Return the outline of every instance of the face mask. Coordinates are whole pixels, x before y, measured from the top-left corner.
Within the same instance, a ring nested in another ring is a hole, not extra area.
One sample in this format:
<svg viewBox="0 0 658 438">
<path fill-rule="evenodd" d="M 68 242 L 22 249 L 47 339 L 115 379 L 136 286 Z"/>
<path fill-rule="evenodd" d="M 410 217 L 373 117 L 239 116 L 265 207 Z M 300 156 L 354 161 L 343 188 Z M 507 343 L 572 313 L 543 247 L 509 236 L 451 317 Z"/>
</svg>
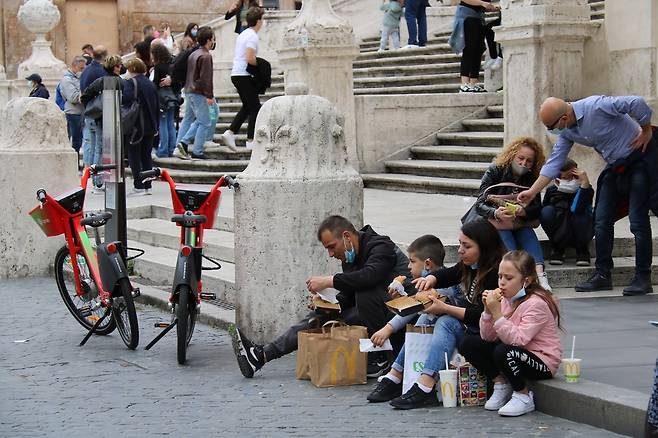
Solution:
<svg viewBox="0 0 658 438">
<path fill-rule="evenodd" d="M 29 88 L 33 88 L 34 87 L 34 83 L 31 81 L 27 81 L 27 84 Z"/>
<path fill-rule="evenodd" d="M 576 192 L 580 186 L 580 185 L 579 181 L 574 179 L 575 180 L 567 181 L 563 180 L 559 180 L 559 185 L 557 186 L 557 190 L 564 193 L 571 194 Z"/>
<path fill-rule="evenodd" d="M 216 46 L 216 42 L 215 41 L 210 49 L 211 51 L 215 50 Z"/>
<path fill-rule="evenodd" d="M 518 300 L 526 296 L 525 283 L 524 286 L 511 298 L 511 302 L 513 303 Z"/>
<path fill-rule="evenodd" d="M 514 161 L 512 161 L 511 164 L 513 173 L 518 176 L 522 176 L 526 174 L 530 169 L 526 167 L 521 165 Z"/>
<path fill-rule="evenodd" d="M 197 36 L 197 32 L 199 31 L 195 30 L 191 30 L 191 35 L 192 37 L 196 37 Z"/>
<path fill-rule="evenodd" d="M 356 258 L 356 252 L 353 246 L 353 244 L 351 250 L 347 250 L 347 240 L 344 236 L 343 238 L 343 242 L 345 247 L 345 255 L 346 263 L 350 264 L 354 263 L 354 262 Z"/>
<path fill-rule="evenodd" d="M 548 133 L 555 136 L 559 136 L 567 129 L 565 128 L 555 128 L 553 129 L 547 130 Z"/>
<path fill-rule="evenodd" d="M 473 270 L 475 270 L 479 269 L 479 262 L 477 262 L 473 264 L 469 267 Z"/>
<path fill-rule="evenodd" d="M 421 277 L 425 277 L 429 275 L 430 275 L 430 271 L 428 269 L 424 268 L 421 272 Z"/>
</svg>

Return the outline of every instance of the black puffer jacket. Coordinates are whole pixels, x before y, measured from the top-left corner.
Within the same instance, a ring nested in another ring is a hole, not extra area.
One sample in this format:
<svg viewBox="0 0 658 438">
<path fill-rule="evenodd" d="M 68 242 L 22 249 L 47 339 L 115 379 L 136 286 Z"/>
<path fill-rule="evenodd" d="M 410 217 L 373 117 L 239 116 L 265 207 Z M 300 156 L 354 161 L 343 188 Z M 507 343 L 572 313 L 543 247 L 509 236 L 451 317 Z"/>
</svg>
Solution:
<svg viewBox="0 0 658 438">
<path fill-rule="evenodd" d="M 480 187 L 478 193 L 478 198 L 476 202 L 476 210 L 479 215 L 488 219 L 494 219 L 495 206 L 486 202 L 486 196 L 483 196 L 483 192 L 489 187 L 501 183 L 511 183 L 530 188 L 537 178 L 533 174 L 529 172 L 517 179 L 512 170 L 511 166 L 499 166 L 493 163 L 487 170 L 482 178 Z M 529 221 L 538 219 L 541 211 L 541 201 L 539 193 L 525 208 L 526 215 L 524 220 Z M 506 187 L 499 187 L 486 194 L 500 194 L 519 193 L 524 189 Z"/>
</svg>

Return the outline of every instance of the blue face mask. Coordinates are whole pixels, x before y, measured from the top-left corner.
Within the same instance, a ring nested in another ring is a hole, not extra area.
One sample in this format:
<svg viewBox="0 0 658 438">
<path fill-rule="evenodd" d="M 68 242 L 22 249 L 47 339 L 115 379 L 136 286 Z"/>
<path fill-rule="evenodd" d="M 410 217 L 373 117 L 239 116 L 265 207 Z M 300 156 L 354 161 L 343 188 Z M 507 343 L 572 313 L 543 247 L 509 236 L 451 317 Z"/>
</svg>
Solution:
<svg viewBox="0 0 658 438">
<path fill-rule="evenodd" d="M 475 270 L 479 269 L 479 262 L 477 262 L 473 264 L 469 267 L 473 270 Z"/>
<path fill-rule="evenodd" d="M 555 136 L 559 136 L 565 132 L 566 128 L 553 128 L 555 129 L 548 130 L 546 131 L 550 134 Z"/>
<path fill-rule="evenodd" d="M 343 238 L 343 242 L 345 247 L 345 259 L 346 263 L 350 264 L 354 263 L 354 262 L 356 258 L 356 252 L 353 245 L 351 249 L 349 251 L 347 248 L 347 243 L 346 245 L 347 240 L 344 236 Z"/>
<path fill-rule="evenodd" d="M 429 275 L 430 275 L 430 271 L 428 269 L 424 268 L 421 272 L 421 277 L 425 277 Z"/>
<path fill-rule="evenodd" d="M 190 31 L 192 37 L 196 37 L 197 36 L 197 32 L 199 31 L 193 29 L 192 31 L 191 29 L 191 33 Z"/>
<path fill-rule="evenodd" d="M 518 300 L 526 296 L 525 283 L 524 286 L 512 297 L 510 301 L 513 303 Z"/>
</svg>

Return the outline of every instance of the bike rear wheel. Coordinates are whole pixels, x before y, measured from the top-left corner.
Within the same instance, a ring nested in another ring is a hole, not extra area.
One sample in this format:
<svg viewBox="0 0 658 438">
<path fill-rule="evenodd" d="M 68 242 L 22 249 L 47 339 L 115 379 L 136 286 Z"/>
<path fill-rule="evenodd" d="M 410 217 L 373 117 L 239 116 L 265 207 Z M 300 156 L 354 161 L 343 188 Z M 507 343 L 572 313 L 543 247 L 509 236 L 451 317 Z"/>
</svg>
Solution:
<svg viewBox="0 0 658 438">
<path fill-rule="evenodd" d="M 176 311 L 177 323 L 177 357 L 178 363 L 182 365 L 186 362 L 186 351 L 191 339 L 194 330 L 196 318 L 196 301 L 190 290 L 189 286 L 183 285 L 179 287 L 178 299 L 178 303 Z"/>
<path fill-rule="evenodd" d="M 114 294 L 112 301 L 112 318 L 116 325 L 120 335 L 125 345 L 130 349 L 134 350 L 137 346 L 139 342 L 139 333 L 137 316 L 133 298 L 131 285 L 127 278 L 123 278 L 118 281 L 117 286 L 120 290 L 120 295 Z"/>
<path fill-rule="evenodd" d="M 65 244 L 57 253 L 54 264 L 56 281 L 61 297 L 70 313 L 72 314 L 78 323 L 88 330 L 100 319 L 105 312 L 105 308 L 100 305 L 100 297 L 96 286 L 91 275 L 86 259 L 81 252 L 77 252 L 76 256 L 78 265 L 79 276 L 82 287 L 85 292 L 82 296 L 77 295 L 76 291 L 74 274 L 70 251 Z M 115 323 L 112 318 L 106 318 L 94 333 L 100 335 L 106 335 L 112 332 L 116 327 Z M 91 314 L 86 315 L 87 309 L 97 307 Z"/>
</svg>

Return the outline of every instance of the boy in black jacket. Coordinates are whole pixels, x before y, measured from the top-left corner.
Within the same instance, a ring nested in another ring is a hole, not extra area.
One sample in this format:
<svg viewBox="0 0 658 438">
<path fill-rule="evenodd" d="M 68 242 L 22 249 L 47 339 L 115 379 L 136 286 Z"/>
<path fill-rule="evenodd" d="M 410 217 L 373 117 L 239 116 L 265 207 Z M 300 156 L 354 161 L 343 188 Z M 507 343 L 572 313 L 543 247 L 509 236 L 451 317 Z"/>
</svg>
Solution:
<svg viewBox="0 0 658 438">
<path fill-rule="evenodd" d="M 317 238 L 327 250 L 330 257 L 336 258 L 342 262 L 342 272 L 331 276 L 312 276 L 307 281 L 307 287 L 311 295 L 328 288 L 334 288 L 339 291 L 337 298 L 341 307 L 341 317 L 347 324 L 367 326 L 370 336 L 386 324 L 392 315 L 384 303 L 390 299 L 387 292 L 388 286 L 397 275 L 411 276 L 407 266 L 408 259 L 387 236 L 379 235 L 368 225 L 357 231 L 351 222 L 340 216 L 330 216 L 321 223 L 317 233 Z M 263 346 L 254 344 L 236 327 L 233 340 L 234 349 L 242 374 L 249 378 L 267 362 L 281 357 L 297 349 L 297 332 L 311 328 L 312 322 L 319 320 L 322 324 L 332 317 L 314 310 L 297 324 L 292 326 L 272 342 Z M 384 373 L 388 367 L 388 361 L 385 354 L 369 354 L 368 377 L 376 377 Z M 397 342 L 399 348 L 402 342 Z"/>
<path fill-rule="evenodd" d="M 592 218 L 592 203 L 594 191 L 584 170 L 578 169 L 576 162 L 568 158 L 560 171 L 560 177 L 555 180 L 556 185 L 548 188 L 545 195 L 541 212 L 541 224 L 551 242 L 552 250 L 549 263 L 553 265 L 562 265 L 564 261 L 564 252 L 567 247 L 574 247 L 576 251 L 576 266 L 590 266 L 589 244 L 593 237 Z"/>
</svg>

